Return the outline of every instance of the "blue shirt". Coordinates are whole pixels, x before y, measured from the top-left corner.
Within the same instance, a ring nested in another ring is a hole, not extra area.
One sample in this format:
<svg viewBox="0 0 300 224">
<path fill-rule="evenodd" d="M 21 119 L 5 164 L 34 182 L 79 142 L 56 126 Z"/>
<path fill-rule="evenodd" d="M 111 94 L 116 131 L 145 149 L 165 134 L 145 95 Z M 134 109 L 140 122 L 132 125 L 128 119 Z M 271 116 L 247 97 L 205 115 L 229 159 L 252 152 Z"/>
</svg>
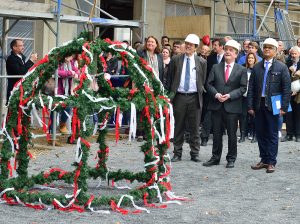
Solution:
<svg viewBox="0 0 300 224">
<path fill-rule="evenodd" d="M 247 55 L 243 56 L 242 56 L 237 63 L 241 65 L 242 65 L 246 64 L 246 57 Z M 256 54 L 257 58 L 258 58 L 258 62 L 259 62 L 263 59 L 261 57 Z"/>
</svg>

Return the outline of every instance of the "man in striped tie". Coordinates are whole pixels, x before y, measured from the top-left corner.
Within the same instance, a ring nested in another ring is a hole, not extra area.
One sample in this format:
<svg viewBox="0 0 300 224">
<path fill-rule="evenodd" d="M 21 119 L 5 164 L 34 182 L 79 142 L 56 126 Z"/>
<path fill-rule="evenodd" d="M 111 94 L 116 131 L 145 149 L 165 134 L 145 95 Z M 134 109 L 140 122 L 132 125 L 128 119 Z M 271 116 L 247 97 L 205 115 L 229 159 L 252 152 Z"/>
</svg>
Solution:
<svg viewBox="0 0 300 224">
<path fill-rule="evenodd" d="M 228 152 L 226 157 L 227 163 L 226 168 L 233 168 L 237 155 L 237 138 L 236 134 L 238 125 L 238 118 L 240 113 L 242 113 L 242 95 L 246 92 L 247 80 L 247 72 L 246 68 L 234 62 L 239 54 L 240 44 L 234 40 L 229 40 L 225 45 L 225 52 L 224 54 L 225 62 L 220 63 L 213 66 L 208 78 L 206 88 L 212 99 L 208 105 L 208 110 L 212 110 L 213 134 L 213 142 L 212 155 L 211 159 L 202 165 L 209 167 L 220 163 L 223 145 L 222 138 L 223 134 L 222 129 L 223 122 L 227 130 L 228 138 Z"/>
</svg>

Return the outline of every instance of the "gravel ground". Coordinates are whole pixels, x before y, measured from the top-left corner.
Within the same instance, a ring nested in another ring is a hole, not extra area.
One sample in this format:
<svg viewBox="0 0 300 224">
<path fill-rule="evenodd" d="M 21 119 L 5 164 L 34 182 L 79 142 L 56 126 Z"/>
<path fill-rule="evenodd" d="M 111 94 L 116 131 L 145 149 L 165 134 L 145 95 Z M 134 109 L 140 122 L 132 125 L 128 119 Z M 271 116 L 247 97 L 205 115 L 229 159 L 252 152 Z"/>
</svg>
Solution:
<svg viewBox="0 0 300 224">
<path fill-rule="evenodd" d="M 247 140 L 246 142 L 238 145 L 238 157 L 234 169 L 226 169 L 225 155 L 223 155 L 220 165 L 211 167 L 203 167 L 201 163 L 190 162 L 188 145 L 184 144 L 184 153 L 182 162 L 173 163 L 171 177 L 173 190 L 177 195 L 189 197 L 191 201 L 185 202 L 181 205 L 171 204 L 165 209 L 150 209 L 150 214 L 144 213 L 133 215 L 123 215 L 113 212 L 108 215 L 98 214 L 89 212 L 81 213 L 74 212 L 68 213 L 56 210 L 46 211 L 37 211 L 19 206 L 0 205 L 0 223 L 79 223 L 111 223 L 115 224 L 132 223 L 155 223 L 159 224 L 174 223 L 300 223 L 300 195 L 299 191 L 300 177 L 299 173 L 300 167 L 300 143 L 292 142 L 280 143 L 279 148 L 278 163 L 275 174 L 266 174 L 265 170 L 253 171 L 249 166 L 258 162 L 258 145 Z M 139 143 L 128 144 L 126 140 L 122 140 L 116 145 L 111 140 L 110 145 L 111 150 L 108 164 L 111 169 L 122 168 L 137 171 L 143 169 L 142 156 L 138 149 Z M 74 152 L 75 146 L 68 146 L 63 149 L 59 148 L 38 154 L 30 164 L 30 173 L 37 173 L 48 168 L 58 166 L 65 169 L 71 169 L 71 163 L 74 158 Z M 210 158 L 212 143 L 210 139 L 208 146 L 201 148 L 200 156 L 203 162 Z M 92 192 L 98 191 L 98 195 L 108 192 L 108 188 L 96 189 L 97 182 L 89 181 Z M 95 163 L 94 157 L 97 147 L 94 143 L 92 150 L 91 163 Z M 226 135 L 223 142 L 227 142 Z M 223 150 L 226 154 L 227 147 Z"/>
</svg>

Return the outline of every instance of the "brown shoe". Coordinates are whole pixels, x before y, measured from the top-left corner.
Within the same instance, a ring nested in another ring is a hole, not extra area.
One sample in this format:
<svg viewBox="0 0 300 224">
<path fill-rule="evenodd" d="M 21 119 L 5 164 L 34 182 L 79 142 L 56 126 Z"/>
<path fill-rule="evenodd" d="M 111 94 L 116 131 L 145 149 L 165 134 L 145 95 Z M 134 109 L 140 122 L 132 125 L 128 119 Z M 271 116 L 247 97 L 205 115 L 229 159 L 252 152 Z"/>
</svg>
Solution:
<svg viewBox="0 0 300 224">
<path fill-rule="evenodd" d="M 256 170 L 267 168 L 268 168 L 268 164 L 265 164 L 261 162 L 260 162 L 254 166 L 251 166 L 251 169 Z"/>
<path fill-rule="evenodd" d="M 269 164 L 266 171 L 267 173 L 271 173 L 275 172 L 275 168 L 274 165 Z"/>
</svg>

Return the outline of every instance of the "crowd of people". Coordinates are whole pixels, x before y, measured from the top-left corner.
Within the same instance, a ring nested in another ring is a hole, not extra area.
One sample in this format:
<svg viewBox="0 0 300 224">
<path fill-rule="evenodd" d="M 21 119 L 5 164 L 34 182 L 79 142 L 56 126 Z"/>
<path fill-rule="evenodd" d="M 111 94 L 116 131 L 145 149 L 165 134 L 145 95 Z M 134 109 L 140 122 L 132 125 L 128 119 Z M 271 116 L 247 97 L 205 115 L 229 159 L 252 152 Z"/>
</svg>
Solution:
<svg viewBox="0 0 300 224">
<path fill-rule="evenodd" d="M 184 41 L 174 40 L 171 45 L 168 36 L 162 36 L 160 44 L 156 37 L 150 36 L 145 39 L 145 43 L 136 42 L 132 45 L 137 51 L 138 55 L 146 60 L 160 79 L 163 85 L 167 89 L 174 108 L 175 126 L 173 143 L 174 151 L 173 162 L 181 161 L 183 143 L 187 140 L 191 149 L 190 155 L 193 162 L 200 162 L 199 154 L 200 146 L 206 146 L 212 133 L 212 159 L 202 164 L 207 167 L 219 164 L 222 155 L 223 141 L 222 136 L 227 133 L 228 139 L 227 168 L 233 168 L 237 157 L 237 142 L 241 144 L 249 139 L 253 143 L 258 142 L 261 161 L 251 169 L 259 169 L 266 168 L 268 173 L 274 172 L 277 161 L 278 141 L 291 141 L 300 142 L 300 90 L 297 90 L 297 83 L 300 79 L 300 39 L 296 40 L 298 44 L 289 49 L 285 49 L 283 42 L 270 38 L 265 39 L 262 44 L 246 38 L 241 44 L 229 36 L 222 38 L 216 38 L 211 41 L 208 36 L 202 37 L 202 42 L 196 34 L 189 34 Z M 6 66 L 8 75 L 24 75 L 37 60 L 37 55 L 33 53 L 27 63 L 23 54 L 24 48 L 22 39 L 16 39 L 11 42 L 11 55 L 7 58 Z M 58 72 L 58 94 L 69 95 L 73 84 L 73 80 L 79 78 L 78 67 L 78 59 L 76 55 L 70 55 L 59 65 Z M 120 62 L 109 52 L 104 55 L 108 67 L 107 72 L 111 75 L 120 74 Z M 69 117 L 61 113 L 60 132 L 67 134 L 66 121 Z M 7 99 L 9 99 L 10 92 L 17 79 L 8 79 Z M 142 130 L 138 128 L 138 141 L 143 141 L 143 135 Z M 283 121 L 286 125 L 286 135 L 282 136 L 281 131 Z M 68 114 L 71 108 L 66 108 Z M 239 126 L 239 139 L 237 136 Z"/>
</svg>

